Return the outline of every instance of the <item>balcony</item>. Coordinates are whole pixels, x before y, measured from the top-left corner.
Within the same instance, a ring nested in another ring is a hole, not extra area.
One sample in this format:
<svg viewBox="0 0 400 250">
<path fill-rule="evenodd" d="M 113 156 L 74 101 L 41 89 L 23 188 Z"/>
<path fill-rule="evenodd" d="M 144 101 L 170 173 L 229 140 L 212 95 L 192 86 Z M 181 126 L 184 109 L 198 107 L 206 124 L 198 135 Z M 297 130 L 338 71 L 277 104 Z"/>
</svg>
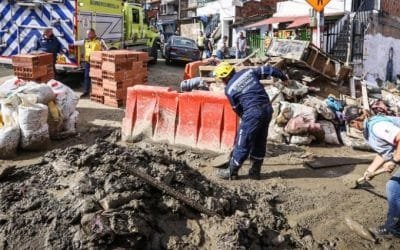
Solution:
<svg viewBox="0 0 400 250">
<path fill-rule="evenodd" d="M 164 4 L 172 4 L 178 2 L 175 0 L 161 0 L 161 3 Z"/>
</svg>

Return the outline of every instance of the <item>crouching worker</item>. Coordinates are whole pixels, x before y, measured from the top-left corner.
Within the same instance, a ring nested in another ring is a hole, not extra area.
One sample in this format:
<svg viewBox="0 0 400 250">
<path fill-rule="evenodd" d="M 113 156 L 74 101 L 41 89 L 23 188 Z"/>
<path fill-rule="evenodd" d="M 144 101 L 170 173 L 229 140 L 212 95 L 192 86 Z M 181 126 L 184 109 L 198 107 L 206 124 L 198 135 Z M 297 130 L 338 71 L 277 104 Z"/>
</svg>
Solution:
<svg viewBox="0 0 400 250">
<path fill-rule="evenodd" d="M 247 69 L 236 72 L 233 66 L 225 62 L 221 62 L 216 68 L 214 72 L 216 78 L 221 79 L 225 85 L 225 93 L 228 98 L 233 109 L 241 118 L 241 122 L 230 162 L 229 167 L 218 171 L 217 176 L 223 179 L 237 179 L 239 169 L 250 154 L 251 166 L 249 170 L 249 178 L 254 179 L 260 179 L 260 172 L 266 150 L 267 137 L 269 124 L 271 120 L 273 111 L 269 97 L 259 79 L 270 76 L 280 78 L 286 86 L 288 78 L 280 70 L 269 66 L 260 67 L 255 69 Z"/>
<path fill-rule="evenodd" d="M 383 169 L 390 173 L 391 173 L 398 164 L 400 164 L 400 117 L 388 116 L 381 113 L 365 120 L 364 125 L 364 136 L 371 148 L 378 153 L 363 175 L 366 180 L 371 180 L 370 175 L 379 169 Z M 387 219 L 385 224 L 371 230 L 377 237 L 388 238 L 395 236 L 400 238 L 400 170 L 397 170 L 387 183 L 386 187 L 388 207 Z"/>
</svg>

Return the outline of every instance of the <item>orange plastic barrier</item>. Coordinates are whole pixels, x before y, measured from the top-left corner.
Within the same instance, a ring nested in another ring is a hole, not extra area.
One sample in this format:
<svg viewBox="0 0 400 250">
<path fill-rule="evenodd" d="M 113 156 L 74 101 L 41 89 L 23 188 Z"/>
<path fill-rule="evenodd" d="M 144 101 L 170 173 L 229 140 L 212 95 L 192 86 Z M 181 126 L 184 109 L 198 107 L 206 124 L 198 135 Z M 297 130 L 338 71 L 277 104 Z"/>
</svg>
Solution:
<svg viewBox="0 0 400 250">
<path fill-rule="evenodd" d="M 136 86 L 128 88 L 126 113 L 123 120 L 122 129 L 123 140 L 130 142 L 146 138 L 156 141 L 165 141 L 171 144 L 183 145 L 189 147 L 220 152 L 224 152 L 228 151 L 232 148 L 237 131 L 238 125 L 238 118 L 231 108 L 227 99 L 223 94 L 204 91 L 196 91 L 185 93 L 178 93 L 166 87 L 136 85 Z"/>
<path fill-rule="evenodd" d="M 196 147 L 197 143 L 198 134 L 200 118 L 201 100 L 201 96 L 190 93 L 184 93 L 179 95 L 178 114 L 178 120 L 175 139 L 175 143 L 192 147 Z"/>
<path fill-rule="evenodd" d="M 154 132 L 153 139 L 157 141 L 168 141 L 168 143 L 173 144 L 175 140 L 175 131 L 177 115 L 178 105 L 178 93 L 175 91 L 169 91 L 171 92 L 158 93 L 158 106 L 156 109 L 156 123 Z"/>
<path fill-rule="evenodd" d="M 184 75 L 183 79 L 185 80 L 199 76 L 199 67 L 202 66 L 206 65 L 206 63 L 200 60 L 199 61 L 195 61 L 190 63 L 187 63 L 185 67 Z"/>
</svg>

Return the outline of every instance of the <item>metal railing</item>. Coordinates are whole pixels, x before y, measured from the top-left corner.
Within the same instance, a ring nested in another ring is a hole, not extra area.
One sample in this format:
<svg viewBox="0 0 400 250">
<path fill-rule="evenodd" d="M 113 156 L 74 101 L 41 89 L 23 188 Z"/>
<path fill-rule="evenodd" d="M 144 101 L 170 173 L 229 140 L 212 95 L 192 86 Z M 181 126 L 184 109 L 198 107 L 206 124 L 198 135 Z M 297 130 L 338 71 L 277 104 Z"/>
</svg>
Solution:
<svg viewBox="0 0 400 250">
<path fill-rule="evenodd" d="M 365 0 L 362 0 L 360 5 L 353 18 L 352 23 L 352 44 L 351 57 L 351 61 L 363 61 L 364 39 L 365 33 L 371 20 L 371 16 L 373 12 L 373 10 L 365 10 L 366 6 L 365 5 Z"/>
<path fill-rule="evenodd" d="M 259 35 L 254 34 L 250 34 L 247 36 L 247 40 L 248 48 L 250 49 L 249 53 L 251 53 L 257 50 L 258 50 L 257 55 L 258 56 L 265 56 L 267 51 L 267 49 L 265 46 L 265 39 Z"/>
<path fill-rule="evenodd" d="M 328 53 L 329 54 L 333 54 L 334 47 L 338 45 L 338 40 L 341 39 L 341 34 L 347 32 L 347 36 L 349 33 L 349 26 L 350 16 L 349 14 L 345 14 L 339 21 L 333 22 L 325 21 L 325 25 L 324 40 L 324 51 Z"/>
</svg>

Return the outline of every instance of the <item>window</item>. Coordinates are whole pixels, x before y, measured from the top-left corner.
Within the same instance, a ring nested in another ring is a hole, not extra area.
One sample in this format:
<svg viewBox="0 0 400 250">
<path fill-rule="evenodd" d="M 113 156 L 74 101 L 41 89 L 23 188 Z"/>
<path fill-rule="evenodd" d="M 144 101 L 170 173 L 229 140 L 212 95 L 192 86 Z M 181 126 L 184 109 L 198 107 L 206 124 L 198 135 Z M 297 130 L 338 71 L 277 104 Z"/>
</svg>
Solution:
<svg viewBox="0 0 400 250">
<path fill-rule="evenodd" d="M 132 9 L 132 19 L 133 23 L 139 23 L 140 21 L 139 14 L 139 10 L 137 9 Z"/>
<path fill-rule="evenodd" d="M 173 45 L 175 46 L 182 47 L 197 48 L 197 47 L 196 43 L 192 40 L 181 38 L 177 38 L 173 40 Z"/>
</svg>

